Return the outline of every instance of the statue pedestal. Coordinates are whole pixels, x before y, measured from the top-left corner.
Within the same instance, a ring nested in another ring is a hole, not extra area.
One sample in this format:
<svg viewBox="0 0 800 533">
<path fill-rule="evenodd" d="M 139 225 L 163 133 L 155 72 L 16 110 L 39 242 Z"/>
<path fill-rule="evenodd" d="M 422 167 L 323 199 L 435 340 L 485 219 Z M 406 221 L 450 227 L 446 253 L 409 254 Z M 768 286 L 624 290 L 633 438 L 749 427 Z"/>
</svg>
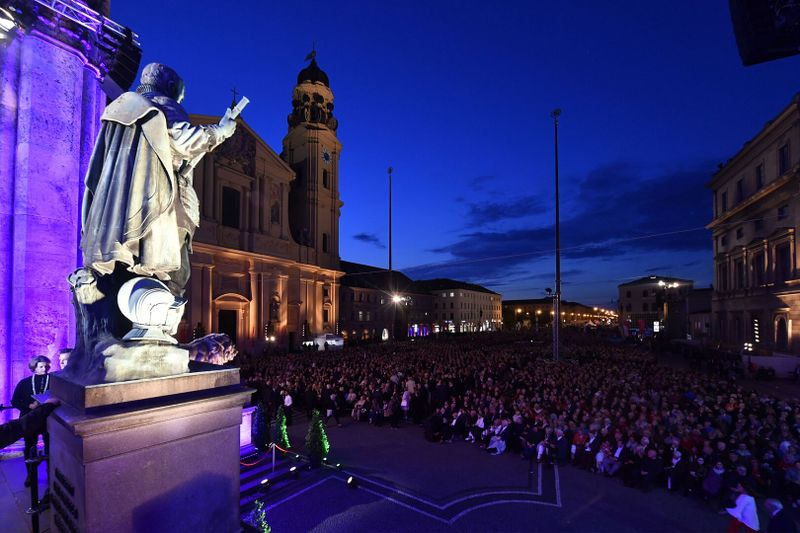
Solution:
<svg viewBox="0 0 800 533">
<path fill-rule="evenodd" d="M 64 402 L 49 418 L 50 446 L 50 489 L 52 496 L 52 530 L 88 532 L 103 531 L 158 532 L 162 531 L 223 532 L 239 531 L 239 430 L 242 408 L 252 392 L 240 385 L 238 368 L 196 372 L 175 376 L 126 382 L 81 386 L 52 374 L 51 394 Z"/>
</svg>

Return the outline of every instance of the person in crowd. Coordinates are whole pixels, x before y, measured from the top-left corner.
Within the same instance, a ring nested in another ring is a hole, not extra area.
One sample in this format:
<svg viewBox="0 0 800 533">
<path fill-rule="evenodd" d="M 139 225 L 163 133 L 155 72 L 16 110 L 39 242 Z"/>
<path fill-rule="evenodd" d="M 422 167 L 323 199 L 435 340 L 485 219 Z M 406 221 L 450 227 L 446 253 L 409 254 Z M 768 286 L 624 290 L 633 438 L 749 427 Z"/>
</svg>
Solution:
<svg viewBox="0 0 800 533">
<path fill-rule="evenodd" d="M 73 349 L 71 348 L 64 348 L 59 351 L 58 359 L 59 361 L 59 370 L 63 370 L 67 367 L 70 356 Z"/>
<path fill-rule="evenodd" d="M 739 482 L 732 490 L 737 494 L 733 507 L 728 507 L 723 511 L 731 516 L 727 532 L 730 533 L 737 533 L 743 529 L 748 532 L 759 531 L 759 521 L 755 499 L 750 494 L 750 488 Z"/>
<path fill-rule="evenodd" d="M 797 528 L 794 520 L 788 509 L 787 511 L 780 500 L 773 498 L 769 498 L 764 501 L 764 506 L 770 518 L 766 529 L 767 533 L 797 533 Z"/>
</svg>

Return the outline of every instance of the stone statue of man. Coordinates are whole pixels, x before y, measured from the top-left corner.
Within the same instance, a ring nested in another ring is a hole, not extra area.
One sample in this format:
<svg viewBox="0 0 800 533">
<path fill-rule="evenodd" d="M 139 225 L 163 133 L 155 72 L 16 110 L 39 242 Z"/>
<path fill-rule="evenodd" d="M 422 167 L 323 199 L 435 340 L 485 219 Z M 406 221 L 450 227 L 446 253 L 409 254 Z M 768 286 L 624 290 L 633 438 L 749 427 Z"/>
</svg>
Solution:
<svg viewBox="0 0 800 533">
<path fill-rule="evenodd" d="M 84 266 L 69 277 L 74 293 L 79 335 L 75 349 L 82 361 L 67 367 L 79 373 L 98 366 L 98 361 L 130 346 L 119 340 L 142 340 L 176 342 L 170 335 L 175 333 L 185 302 L 183 292 L 191 271 L 189 260 L 192 238 L 199 223 L 199 204 L 192 182 L 192 170 L 202 157 L 234 134 L 236 126 L 234 111 L 228 110 L 217 125 L 192 125 L 181 103 L 185 90 L 183 81 L 174 70 L 163 64 L 151 63 L 144 68 L 138 90 L 123 94 L 108 105 L 102 117 L 102 127 L 97 139 L 85 179 L 86 188 L 83 200 L 81 245 Z M 164 332 L 151 335 L 152 331 L 140 326 L 153 316 Z"/>
<path fill-rule="evenodd" d="M 84 265 L 101 275 L 111 275 L 120 264 L 130 273 L 162 279 L 176 296 L 181 296 L 190 273 L 188 257 L 192 236 L 199 223 L 199 203 L 192 184 L 192 169 L 202 155 L 211 151 L 234 133 L 236 122 L 229 117 L 230 110 L 216 125 L 192 125 L 181 103 L 184 96 L 184 83 L 174 70 L 163 64 L 151 63 L 142 71 L 141 84 L 135 92 L 124 93 L 107 107 L 102 117 L 103 125 L 95 147 L 87 174 L 82 216 L 83 226 L 81 243 Z"/>
</svg>

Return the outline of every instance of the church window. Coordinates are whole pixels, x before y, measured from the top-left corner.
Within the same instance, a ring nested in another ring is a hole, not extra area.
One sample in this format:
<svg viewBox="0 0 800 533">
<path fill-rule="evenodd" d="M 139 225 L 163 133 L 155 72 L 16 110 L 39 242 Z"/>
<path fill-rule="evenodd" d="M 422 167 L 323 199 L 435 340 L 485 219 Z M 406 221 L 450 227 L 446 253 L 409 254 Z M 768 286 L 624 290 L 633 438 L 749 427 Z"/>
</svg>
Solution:
<svg viewBox="0 0 800 533">
<path fill-rule="evenodd" d="M 322 237 L 322 244 L 323 252 L 325 253 L 329 252 L 329 243 L 328 234 L 323 232 Z"/>
<path fill-rule="evenodd" d="M 323 309 L 323 323 L 327 324 L 328 322 L 329 324 L 329 310 L 327 309 Z"/>
<path fill-rule="evenodd" d="M 280 206 L 278 202 L 274 202 L 272 206 L 270 212 L 271 222 L 275 224 L 280 224 Z"/>
<path fill-rule="evenodd" d="M 239 191 L 230 187 L 222 187 L 222 212 L 221 223 L 225 226 L 238 229 L 240 226 L 240 201 L 241 195 Z"/>
<path fill-rule="evenodd" d="M 327 170 L 323 170 L 322 179 L 322 183 L 324 188 L 330 188 L 330 182 L 329 173 Z"/>
</svg>

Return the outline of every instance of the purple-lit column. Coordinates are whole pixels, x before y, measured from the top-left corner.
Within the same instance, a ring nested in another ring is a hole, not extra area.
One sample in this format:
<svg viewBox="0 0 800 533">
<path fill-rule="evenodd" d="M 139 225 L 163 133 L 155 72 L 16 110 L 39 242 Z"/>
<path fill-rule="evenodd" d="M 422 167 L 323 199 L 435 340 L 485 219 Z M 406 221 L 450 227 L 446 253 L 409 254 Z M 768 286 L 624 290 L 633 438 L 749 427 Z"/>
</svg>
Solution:
<svg viewBox="0 0 800 533">
<path fill-rule="evenodd" d="M 0 51 L 0 70 L 2 77 L 0 88 L 0 402 L 7 403 L 16 382 L 28 374 L 27 361 L 32 355 L 43 354 L 51 356 L 74 342 L 74 321 L 67 275 L 79 267 L 79 224 L 83 177 L 106 100 L 93 73 L 85 68 L 86 60 L 77 50 L 34 29 L 28 35 L 19 35 Z"/>
</svg>

